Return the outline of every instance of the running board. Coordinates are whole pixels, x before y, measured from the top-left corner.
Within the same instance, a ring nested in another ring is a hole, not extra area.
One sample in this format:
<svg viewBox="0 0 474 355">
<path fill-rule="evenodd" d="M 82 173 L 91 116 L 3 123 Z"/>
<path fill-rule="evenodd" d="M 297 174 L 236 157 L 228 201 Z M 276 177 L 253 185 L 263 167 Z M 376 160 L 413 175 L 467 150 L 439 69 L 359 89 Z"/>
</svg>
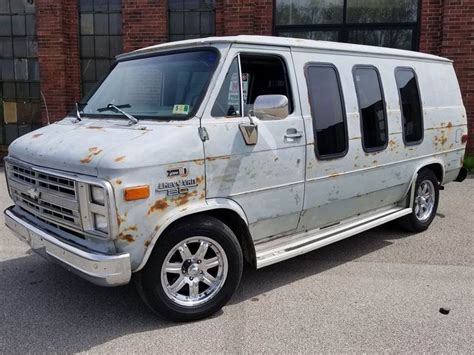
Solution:
<svg viewBox="0 0 474 355">
<path fill-rule="evenodd" d="M 412 208 L 402 207 L 397 206 L 365 217 L 321 229 L 314 230 L 270 240 L 259 243 L 255 245 L 257 264 L 257 269 L 303 254 L 370 229 L 409 214 L 412 212 Z"/>
</svg>

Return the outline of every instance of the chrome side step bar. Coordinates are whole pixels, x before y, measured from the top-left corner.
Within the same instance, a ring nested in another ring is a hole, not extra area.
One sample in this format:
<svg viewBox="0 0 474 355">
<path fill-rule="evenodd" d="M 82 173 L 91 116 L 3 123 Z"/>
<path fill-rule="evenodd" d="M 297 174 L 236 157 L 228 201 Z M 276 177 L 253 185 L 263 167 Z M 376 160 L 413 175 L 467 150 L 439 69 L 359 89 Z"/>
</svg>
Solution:
<svg viewBox="0 0 474 355">
<path fill-rule="evenodd" d="M 362 217 L 338 224 L 331 227 L 304 232 L 297 234 L 261 242 L 255 244 L 257 265 L 257 269 L 303 254 L 314 250 L 335 242 L 349 237 L 403 216 L 410 214 L 412 210 L 411 206 L 407 207 L 393 206 L 393 207 Z"/>
</svg>

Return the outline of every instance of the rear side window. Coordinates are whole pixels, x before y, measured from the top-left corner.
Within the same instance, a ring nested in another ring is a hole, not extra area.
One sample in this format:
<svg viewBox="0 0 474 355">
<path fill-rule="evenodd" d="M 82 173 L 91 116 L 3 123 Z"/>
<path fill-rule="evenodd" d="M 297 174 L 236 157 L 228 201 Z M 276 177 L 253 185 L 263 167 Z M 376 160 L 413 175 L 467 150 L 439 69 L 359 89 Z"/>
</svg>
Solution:
<svg viewBox="0 0 474 355">
<path fill-rule="evenodd" d="M 306 73 L 313 124 L 313 130 L 315 142 L 315 151 L 319 159 L 331 158 L 345 155 L 348 147 L 346 121 L 344 107 L 339 77 L 335 67 L 328 64 L 309 64 L 306 68 Z"/>
<path fill-rule="evenodd" d="M 386 112 L 381 83 L 378 71 L 373 67 L 363 67 L 359 66 L 354 68 L 353 73 L 357 96 L 360 110 L 362 134 L 362 143 L 365 151 L 383 150 L 387 146 L 388 134 Z"/>
<path fill-rule="evenodd" d="M 406 144 L 413 144 L 421 142 L 423 138 L 423 122 L 421 104 L 416 76 L 412 68 L 396 68 L 395 75 L 400 98 L 401 112 L 403 127 L 403 136 Z"/>
</svg>

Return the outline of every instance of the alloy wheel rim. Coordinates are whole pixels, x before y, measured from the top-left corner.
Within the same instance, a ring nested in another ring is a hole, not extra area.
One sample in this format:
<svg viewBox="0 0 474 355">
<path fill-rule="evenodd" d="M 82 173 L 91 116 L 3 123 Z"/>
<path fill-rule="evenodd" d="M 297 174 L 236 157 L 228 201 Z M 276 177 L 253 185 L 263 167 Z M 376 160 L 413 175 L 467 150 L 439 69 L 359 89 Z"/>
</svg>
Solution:
<svg viewBox="0 0 474 355">
<path fill-rule="evenodd" d="M 418 220 L 423 222 L 429 219 L 431 215 L 434 208 L 435 202 L 435 189 L 432 181 L 428 180 L 423 180 L 418 188 L 415 199 L 415 215 Z"/>
<path fill-rule="evenodd" d="M 222 247 L 215 241 L 205 237 L 199 236 L 195 236 L 187 239 L 175 245 L 167 255 L 163 263 L 161 273 L 161 281 L 163 289 L 168 298 L 175 303 L 182 306 L 189 307 L 197 306 L 206 303 L 216 295 L 223 286 L 227 277 L 228 267 L 227 257 Z"/>
</svg>

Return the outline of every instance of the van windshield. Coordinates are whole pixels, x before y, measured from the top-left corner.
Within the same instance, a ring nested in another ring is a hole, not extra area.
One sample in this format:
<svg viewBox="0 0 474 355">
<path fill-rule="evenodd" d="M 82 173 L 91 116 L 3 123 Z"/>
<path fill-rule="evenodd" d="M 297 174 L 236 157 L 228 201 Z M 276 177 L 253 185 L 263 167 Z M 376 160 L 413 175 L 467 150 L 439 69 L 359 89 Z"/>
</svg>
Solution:
<svg viewBox="0 0 474 355">
<path fill-rule="evenodd" d="M 207 87 L 218 61 L 218 55 L 216 51 L 209 49 L 166 54 L 118 62 L 98 88 L 80 106 L 81 113 L 85 116 L 110 118 L 122 115 L 115 110 L 103 110 L 109 105 L 116 105 L 135 117 L 145 119 L 185 119 L 191 117 L 198 107 Z"/>
</svg>

